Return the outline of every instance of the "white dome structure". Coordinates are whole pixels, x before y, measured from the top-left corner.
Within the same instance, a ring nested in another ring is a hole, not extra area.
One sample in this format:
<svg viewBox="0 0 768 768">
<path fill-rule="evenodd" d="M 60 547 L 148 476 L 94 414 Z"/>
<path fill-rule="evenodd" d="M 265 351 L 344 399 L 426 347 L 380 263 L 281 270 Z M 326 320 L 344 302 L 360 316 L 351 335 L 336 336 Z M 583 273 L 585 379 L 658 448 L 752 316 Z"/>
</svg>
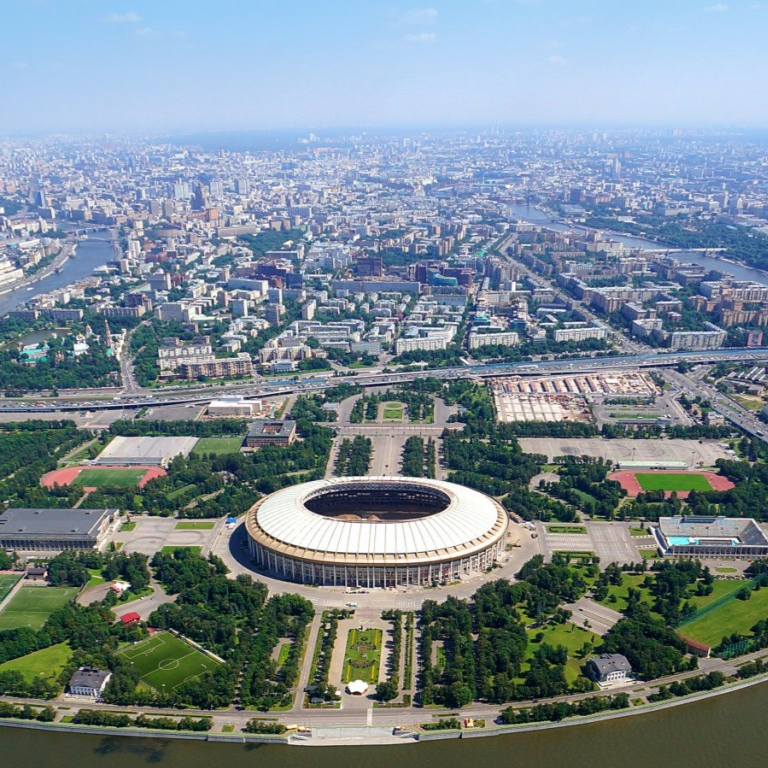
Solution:
<svg viewBox="0 0 768 768">
<path fill-rule="evenodd" d="M 283 578 L 297 582 L 362 588 L 403 585 L 428 585 L 456 579 L 471 572 L 488 569 L 504 552 L 508 518 L 506 511 L 493 499 L 477 491 L 439 480 L 404 477 L 349 477 L 315 481 L 283 489 L 262 499 L 248 511 L 246 521 L 251 555 L 259 565 Z"/>
</svg>

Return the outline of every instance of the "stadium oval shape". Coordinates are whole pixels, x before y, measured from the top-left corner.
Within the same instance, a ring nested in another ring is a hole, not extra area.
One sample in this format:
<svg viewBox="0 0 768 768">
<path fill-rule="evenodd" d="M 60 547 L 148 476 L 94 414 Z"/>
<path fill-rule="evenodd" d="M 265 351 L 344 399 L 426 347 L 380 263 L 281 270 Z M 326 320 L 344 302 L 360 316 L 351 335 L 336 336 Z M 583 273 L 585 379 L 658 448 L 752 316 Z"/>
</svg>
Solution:
<svg viewBox="0 0 768 768">
<path fill-rule="evenodd" d="M 260 567 L 284 579 L 302 583 L 364 588 L 438 584 L 490 568 L 504 554 L 509 520 L 506 510 L 495 500 L 475 490 L 443 481 L 425 478 L 364 476 L 319 480 L 285 488 L 258 501 L 245 515 L 250 554 Z"/>
</svg>

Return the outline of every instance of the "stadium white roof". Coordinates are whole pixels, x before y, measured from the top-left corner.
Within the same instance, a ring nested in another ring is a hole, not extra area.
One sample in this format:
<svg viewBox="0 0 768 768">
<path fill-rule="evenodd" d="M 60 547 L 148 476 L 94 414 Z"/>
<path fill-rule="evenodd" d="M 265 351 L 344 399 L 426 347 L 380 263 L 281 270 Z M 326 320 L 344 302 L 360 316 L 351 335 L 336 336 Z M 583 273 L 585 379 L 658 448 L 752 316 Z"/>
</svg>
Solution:
<svg viewBox="0 0 768 768">
<path fill-rule="evenodd" d="M 447 482 L 432 479 L 397 477 L 349 477 L 319 480 L 283 489 L 264 499 L 255 510 L 256 528 L 269 539 L 287 546 L 298 556 L 322 553 L 326 556 L 369 560 L 382 558 L 396 560 L 412 555 L 420 559 L 426 555 L 463 552 L 483 548 L 503 534 L 507 526 L 507 513 L 491 498 L 477 491 Z M 449 497 L 448 507 L 434 514 L 411 520 L 391 522 L 369 521 L 352 521 L 329 517 L 313 512 L 305 506 L 305 501 L 325 490 L 337 490 L 346 485 L 362 484 L 381 484 L 381 493 L 385 495 L 387 487 L 410 485 L 435 489 Z"/>
</svg>

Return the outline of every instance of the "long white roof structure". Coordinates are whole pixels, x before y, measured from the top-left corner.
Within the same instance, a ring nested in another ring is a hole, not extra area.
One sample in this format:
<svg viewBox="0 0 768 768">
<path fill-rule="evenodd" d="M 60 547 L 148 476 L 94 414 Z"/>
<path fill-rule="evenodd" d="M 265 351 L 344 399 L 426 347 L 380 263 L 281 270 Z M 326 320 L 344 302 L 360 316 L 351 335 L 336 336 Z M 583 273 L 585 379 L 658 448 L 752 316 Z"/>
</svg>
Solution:
<svg viewBox="0 0 768 768">
<path fill-rule="evenodd" d="M 248 514 L 248 526 L 250 534 L 272 548 L 297 557 L 320 558 L 324 560 L 367 562 L 378 561 L 401 562 L 405 559 L 430 560 L 483 549 L 505 534 L 508 520 L 505 510 L 491 498 L 477 491 L 454 484 L 433 479 L 398 477 L 349 477 L 319 480 L 283 489 L 261 500 Z M 373 488 L 386 495 L 387 489 L 435 491 L 448 499 L 446 508 L 433 514 L 411 520 L 386 521 L 348 520 L 324 516 L 307 509 L 306 501 L 330 491 L 342 491 L 344 486 Z"/>
</svg>

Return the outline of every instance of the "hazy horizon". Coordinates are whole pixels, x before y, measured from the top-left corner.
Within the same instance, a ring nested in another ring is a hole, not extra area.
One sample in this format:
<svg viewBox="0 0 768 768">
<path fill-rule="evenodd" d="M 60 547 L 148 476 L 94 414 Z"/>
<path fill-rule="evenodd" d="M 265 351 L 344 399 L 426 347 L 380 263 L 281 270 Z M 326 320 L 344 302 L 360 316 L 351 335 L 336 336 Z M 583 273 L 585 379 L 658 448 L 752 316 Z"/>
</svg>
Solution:
<svg viewBox="0 0 768 768">
<path fill-rule="evenodd" d="M 346 125 L 358 130 L 431 125 L 436 129 L 491 127 L 667 127 L 763 130 L 768 128 L 768 103 L 755 94 L 755 74 L 768 69 L 768 49 L 762 42 L 768 23 L 768 2 L 648 1 L 641 4 L 616 0 L 497 0 L 359 4 L 345 0 L 325 4 L 288 0 L 278 7 L 261 1 L 228 0 L 204 6 L 177 2 L 70 0 L 9 0 L 0 32 L 0 59 L 5 95 L 0 134 L 83 133 L 168 133 L 337 129 Z"/>
</svg>

